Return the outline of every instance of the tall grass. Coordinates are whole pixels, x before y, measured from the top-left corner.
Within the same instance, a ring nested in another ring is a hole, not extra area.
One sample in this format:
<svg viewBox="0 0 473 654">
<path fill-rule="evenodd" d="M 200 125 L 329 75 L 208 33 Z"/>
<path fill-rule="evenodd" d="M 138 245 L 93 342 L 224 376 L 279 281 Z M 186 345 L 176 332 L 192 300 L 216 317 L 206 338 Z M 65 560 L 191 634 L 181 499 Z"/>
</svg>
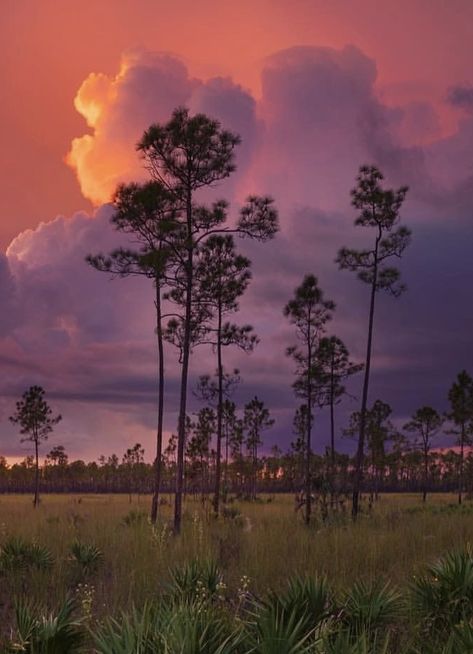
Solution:
<svg viewBox="0 0 473 654">
<path fill-rule="evenodd" d="M 14 598 L 24 596 L 50 610 L 68 597 L 80 595 L 85 585 L 94 620 L 139 608 L 165 594 L 172 580 L 172 572 L 195 560 L 213 560 L 223 573 L 229 593 L 237 597 L 243 585 L 248 596 L 267 597 L 269 588 L 282 597 L 289 578 L 324 578 L 336 594 L 343 594 L 357 582 L 370 587 L 374 582 L 387 581 L 406 589 L 425 566 L 448 551 L 473 541 L 473 508 L 467 502 L 462 509 L 455 506 L 453 495 L 435 495 L 424 509 L 417 495 L 385 496 L 354 525 L 346 515 L 338 514 L 324 523 L 320 518 L 309 530 L 303 525 L 301 516 L 294 512 L 293 496 L 263 497 L 261 502 L 234 502 L 226 517 L 215 522 L 209 510 L 190 498 L 186 500 L 184 529 L 181 538 L 174 539 L 169 528 L 171 506 L 163 506 L 160 521 L 156 527 L 151 526 L 144 515 L 149 504 L 146 496 L 130 505 L 127 496 L 111 495 L 95 496 L 45 495 L 39 508 L 33 512 L 29 496 L 0 496 L 0 548 L 16 539 L 37 544 L 51 564 L 45 567 L 32 565 L 15 568 L 2 567 L 0 554 L 0 625 L 6 634 L 14 618 Z"/>
<path fill-rule="evenodd" d="M 141 607 L 99 620 L 94 619 L 90 607 L 80 616 L 80 600 L 67 599 L 56 611 L 48 614 L 39 607 L 20 600 L 16 609 L 16 623 L 4 645 L 10 653 L 21 651 L 29 654 L 242 654 L 421 654 L 471 654 L 473 642 L 473 580 L 471 576 L 473 557 L 470 548 L 462 551 L 453 551 L 427 568 L 422 576 L 414 580 L 408 594 L 403 594 L 388 584 L 357 582 L 343 593 L 335 593 L 324 578 L 293 578 L 279 596 L 274 590 L 260 598 L 242 591 L 226 594 L 223 575 L 214 562 L 194 560 L 172 571 L 169 585 L 159 600 L 147 602 Z"/>
</svg>

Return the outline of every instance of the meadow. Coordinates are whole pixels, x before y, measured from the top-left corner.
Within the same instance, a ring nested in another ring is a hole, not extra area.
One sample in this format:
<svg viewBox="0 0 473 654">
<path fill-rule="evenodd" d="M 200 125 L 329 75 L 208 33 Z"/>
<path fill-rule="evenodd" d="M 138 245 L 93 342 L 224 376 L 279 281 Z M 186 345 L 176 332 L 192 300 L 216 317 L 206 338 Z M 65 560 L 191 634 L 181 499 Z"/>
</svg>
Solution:
<svg viewBox="0 0 473 654">
<path fill-rule="evenodd" d="M 15 623 L 15 606 L 27 600 L 28 606 L 43 615 L 56 611 L 68 598 L 74 598 L 76 614 L 89 625 L 99 625 L 108 618 L 141 609 L 167 595 L 176 582 L 176 570 L 185 570 L 197 562 L 218 568 L 219 592 L 234 609 L 242 597 L 256 601 L 271 595 L 283 597 L 290 579 L 325 579 L 332 592 L 339 597 L 361 582 L 364 588 L 382 587 L 386 581 L 401 599 L 427 566 L 451 551 L 468 551 L 468 544 L 473 541 L 473 505 L 467 501 L 459 508 L 454 495 L 432 494 L 424 508 L 418 494 L 381 495 L 370 511 L 364 502 L 361 517 L 354 525 L 345 511 L 334 512 L 324 523 L 318 515 L 309 529 L 303 523 L 302 516 L 295 512 L 293 495 L 263 495 L 255 502 L 233 501 L 218 521 L 213 518 L 210 507 L 193 498 L 186 498 L 183 530 L 179 538 L 171 535 L 171 502 L 160 506 L 160 519 L 154 528 L 148 521 L 149 497 L 133 497 L 131 504 L 127 495 L 43 495 L 40 506 L 34 511 L 29 495 L 4 495 L 0 497 L 0 544 L 3 563 L 0 568 L 0 611 L 3 639 L 7 642 Z M 34 543 L 45 549 L 38 564 L 16 564 L 14 549 L 19 543 Z M 15 651 L 52 652 L 56 649 L 26 649 Z M 292 652 L 320 650 L 287 649 Z"/>
</svg>

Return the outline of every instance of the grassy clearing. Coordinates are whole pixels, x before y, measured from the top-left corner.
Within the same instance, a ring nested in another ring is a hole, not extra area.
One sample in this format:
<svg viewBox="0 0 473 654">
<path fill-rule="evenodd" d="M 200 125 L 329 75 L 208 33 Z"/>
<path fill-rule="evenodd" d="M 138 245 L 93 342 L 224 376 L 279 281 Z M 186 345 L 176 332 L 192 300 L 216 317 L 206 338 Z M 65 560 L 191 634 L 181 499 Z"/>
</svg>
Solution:
<svg viewBox="0 0 473 654">
<path fill-rule="evenodd" d="M 214 521 L 198 500 L 188 499 L 185 506 L 185 526 L 181 537 L 175 540 L 167 525 L 172 513 L 170 505 L 162 507 L 162 520 L 154 530 L 147 521 L 148 497 L 134 498 L 131 505 L 126 495 L 44 495 L 39 509 L 33 510 L 30 496 L 0 496 L 0 545 L 15 536 L 45 546 L 54 556 L 51 569 L 5 572 L 0 585 L 0 622 L 8 630 L 12 619 L 14 597 L 23 596 L 52 608 L 68 596 L 84 592 L 83 583 L 93 588 L 92 612 L 96 619 L 138 606 L 157 597 L 168 585 L 170 568 L 198 558 L 214 560 L 223 572 L 229 589 L 239 589 L 243 575 L 248 577 L 251 591 L 260 596 L 271 589 L 282 591 L 290 577 L 297 575 L 326 575 L 331 586 L 341 592 L 360 579 L 370 583 L 384 578 L 403 588 L 424 565 L 451 549 L 460 548 L 473 541 L 473 505 L 456 506 L 454 495 L 433 495 L 424 509 L 417 495 L 387 495 L 382 497 L 369 514 L 364 514 L 354 526 L 347 515 L 338 514 L 327 524 L 318 523 L 307 531 L 300 515 L 295 514 L 293 497 L 289 495 L 271 497 L 263 496 L 258 503 L 236 502 L 230 505 L 236 516 Z M 74 543 L 96 546 L 103 556 L 89 567 L 78 562 L 71 549 Z"/>
</svg>

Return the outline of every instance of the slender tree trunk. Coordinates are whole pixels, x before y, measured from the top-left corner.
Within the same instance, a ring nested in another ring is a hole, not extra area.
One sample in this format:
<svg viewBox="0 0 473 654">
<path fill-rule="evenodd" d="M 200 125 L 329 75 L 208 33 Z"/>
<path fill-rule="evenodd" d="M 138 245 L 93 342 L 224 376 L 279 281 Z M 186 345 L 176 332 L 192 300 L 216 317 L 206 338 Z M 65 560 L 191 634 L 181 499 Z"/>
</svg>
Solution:
<svg viewBox="0 0 473 654">
<path fill-rule="evenodd" d="M 464 452 L 465 430 L 464 424 L 462 424 L 461 429 L 460 455 L 459 477 L 458 490 L 458 504 L 460 505 L 462 504 L 463 486 L 463 472 Z"/>
<path fill-rule="evenodd" d="M 229 446 L 228 421 L 228 417 L 225 428 L 225 459 L 224 482 L 224 500 L 223 498 L 224 504 L 227 500 L 228 488 L 228 470 L 229 450 Z"/>
<path fill-rule="evenodd" d="M 184 334 L 181 375 L 180 402 L 178 429 L 177 460 L 176 488 L 175 499 L 174 522 L 174 530 L 175 534 L 179 534 L 181 529 L 182 515 L 182 499 L 184 476 L 184 458 L 186 430 L 187 389 L 190 353 L 191 335 L 192 301 L 193 273 L 192 215 L 191 194 L 191 190 L 188 188 L 187 199 L 187 236 L 188 242 L 187 247 L 186 278 L 186 293 L 185 316 Z"/>
<path fill-rule="evenodd" d="M 255 442 L 253 453 L 253 478 L 252 499 L 256 501 L 257 491 L 257 470 L 258 462 L 257 445 Z"/>
<path fill-rule="evenodd" d="M 218 385 L 217 429 L 216 459 L 215 476 L 215 484 L 214 509 L 215 517 L 219 516 L 220 493 L 221 471 L 221 454 L 222 432 L 223 397 L 223 376 L 222 353 L 221 333 L 222 327 L 222 308 L 221 303 L 219 300 L 218 309 L 217 344 L 217 363 Z"/>
<path fill-rule="evenodd" d="M 428 450 L 426 447 L 424 450 L 424 479 L 423 498 L 422 500 L 424 504 L 426 501 L 427 495 L 427 491 L 428 469 Z"/>
<path fill-rule="evenodd" d="M 38 437 L 35 437 L 34 441 L 35 443 L 35 488 L 34 501 L 33 505 L 35 509 L 39 504 L 39 452 Z"/>
<path fill-rule="evenodd" d="M 164 402 L 164 355 L 162 326 L 161 303 L 161 292 L 158 278 L 156 278 L 156 298 L 155 302 L 156 310 L 156 327 L 158 351 L 158 404 L 157 427 L 156 452 L 156 456 L 154 464 L 154 488 L 151 511 L 151 523 L 155 524 L 157 520 L 159 501 L 159 497 L 161 486 L 162 456 L 163 424 Z"/>
<path fill-rule="evenodd" d="M 334 475 L 335 467 L 335 435 L 334 412 L 334 355 L 332 351 L 331 367 L 330 388 L 330 416 L 331 438 L 331 454 L 332 476 Z"/>
<path fill-rule="evenodd" d="M 204 506 L 205 502 L 205 474 L 204 457 L 203 452 L 200 457 L 201 475 L 201 503 L 202 507 Z"/>
<path fill-rule="evenodd" d="M 311 416 L 312 394 L 311 374 L 312 352 L 310 342 L 308 348 L 308 368 L 307 391 L 307 427 L 306 458 L 306 469 L 305 474 L 306 480 L 306 496 L 305 519 L 306 526 L 309 526 L 311 517 L 311 439 L 312 423 Z"/>
<path fill-rule="evenodd" d="M 335 479 L 335 436 L 334 413 L 334 352 L 332 349 L 331 358 L 330 383 L 330 418 L 331 440 L 331 505 L 333 509 L 334 503 Z"/>
<path fill-rule="evenodd" d="M 380 234 L 376 240 L 375 251 L 375 256 L 373 272 L 373 277 L 371 289 L 369 319 L 365 369 L 360 417 L 360 424 L 358 446 L 357 450 L 352 500 L 352 518 L 356 521 L 359 510 L 359 498 L 363 474 L 364 444 L 365 439 L 366 419 L 371 358 L 372 343 L 376 289 L 378 268 L 378 249 L 380 238 Z"/>
</svg>

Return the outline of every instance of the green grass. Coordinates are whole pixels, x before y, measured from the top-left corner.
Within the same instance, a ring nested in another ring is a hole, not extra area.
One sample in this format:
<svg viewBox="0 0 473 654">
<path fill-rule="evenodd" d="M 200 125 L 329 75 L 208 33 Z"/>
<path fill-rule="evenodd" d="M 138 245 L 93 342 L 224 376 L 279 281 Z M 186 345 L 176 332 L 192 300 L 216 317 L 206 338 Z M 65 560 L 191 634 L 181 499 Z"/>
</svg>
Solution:
<svg viewBox="0 0 473 654">
<path fill-rule="evenodd" d="M 150 499 L 144 496 L 130 504 L 127 495 L 43 495 L 40 507 L 34 510 L 29 496 L 0 495 L 0 546 L 14 537 L 46 547 L 53 555 L 52 569 L 32 566 L 26 569 L 0 571 L 0 625 L 8 633 L 14 614 L 14 598 L 25 596 L 32 602 L 51 608 L 68 596 L 78 594 L 81 601 L 85 583 L 94 619 L 130 610 L 158 597 L 170 583 L 170 569 L 195 559 L 212 558 L 222 571 L 230 591 L 236 593 L 243 576 L 249 577 L 249 589 L 259 597 L 271 588 L 277 593 L 287 586 L 288 578 L 296 576 L 325 576 L 336 592 L 342 592 L 357 581 L 369 583 L 388 580 L 401 588 L 406 587 L 424 566 L 450 550 L 473 543 L 473 506 L 467 502 L 460 508 L 455 505 L 455 495 L 432 495 L 424 509 L 418 495 L 383 495 L 370 514 L 364 514 L 356 524 L 352 524 L 348 515 L 338 514 L 327 525 L 318 520 L 309 530 L 304 527 L 301 515 L 295 513 L 293 495 L 275 495 L 269 503 L 266 495 L 258 503 L 234 502 L 231 518 L 214 521 L 209 509 L 203 510 L 200 501 L 186 499 L 184 528 L 181 537 L 175 539 L 170 533 L 171 505 L 161 507 L 161 521 L 154 530 L 146 518 Z M 71 549 L 74 543 L 97 548 L 100 554 L 95 565 L 79 565 Z"/>
</svg>

